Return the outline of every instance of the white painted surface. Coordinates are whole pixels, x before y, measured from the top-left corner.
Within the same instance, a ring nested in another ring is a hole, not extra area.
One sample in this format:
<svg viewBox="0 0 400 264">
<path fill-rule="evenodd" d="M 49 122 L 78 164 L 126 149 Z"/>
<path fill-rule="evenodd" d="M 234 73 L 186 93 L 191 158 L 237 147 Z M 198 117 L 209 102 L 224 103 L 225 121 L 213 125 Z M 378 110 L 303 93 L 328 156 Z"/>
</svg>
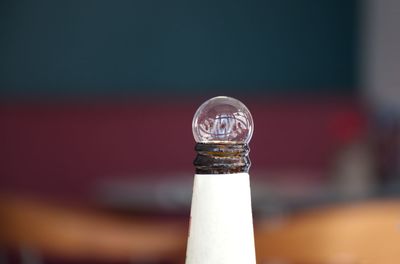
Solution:
<svg viewBox="0 0 400 264">
<path fill-rule="evenodd" d="M 191 219 L 187 249 L 186 264 L 252 264 L 256 263 L 255 255 L 254 240 L 250 189 L 249 174 L 245 173 L 239 173 L 235 174 L 221 174 L 205 175 L 195 174 L 194 181 L 191 211 Z"/>
</svg>

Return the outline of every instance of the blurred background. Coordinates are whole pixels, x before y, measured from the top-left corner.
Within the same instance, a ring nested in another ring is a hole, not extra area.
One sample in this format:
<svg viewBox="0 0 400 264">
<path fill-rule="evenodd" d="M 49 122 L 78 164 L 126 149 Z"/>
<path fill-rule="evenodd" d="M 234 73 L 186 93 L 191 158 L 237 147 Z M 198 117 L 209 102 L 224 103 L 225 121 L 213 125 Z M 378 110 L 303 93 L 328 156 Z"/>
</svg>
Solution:
<svg viewBox="0 0 400 264">
<path fill-rule="evenodd" d="M 202 102 L 213 96 L 224 95 L 235 97 L 248 105 L 255 122 L 255 131 L 250 147 L 253 204 L 258 263 L 365 263 L 398 263 L 400 250 L 394 247 L 400 243 L 400 180 L 400 32 L 400 2 L 393 0 L 275 0 L 253 1 L 236 0 L 200 1 L 88 1 L 20 1 L 2 0 L 0 7 L 0 263 L 183 263 L 185 251 L 194 169 L 192 162 L 195 156 L 191 125 L 193 114 Z"/>
</svg>

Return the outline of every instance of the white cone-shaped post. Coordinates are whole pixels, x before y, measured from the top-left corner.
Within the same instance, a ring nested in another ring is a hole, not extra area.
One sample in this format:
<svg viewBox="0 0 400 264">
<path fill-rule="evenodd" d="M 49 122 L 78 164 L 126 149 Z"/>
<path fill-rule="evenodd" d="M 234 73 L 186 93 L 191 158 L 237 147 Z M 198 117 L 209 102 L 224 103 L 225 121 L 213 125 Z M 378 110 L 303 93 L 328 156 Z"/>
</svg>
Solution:
<svg viewBox="0 0 400 264">
<path fill-rule="evenodd" d="M 191 219 L 187 249 L 186 264 L 249 264 L 256 263 L 255 256 L 250 192 L 249 177 L 248 173 L 237 173 L 235 174 L 223 174 L 219 175 L 211 174 L 195 174 L 194 179 L 193 196 L 191 210 Z"/>
<path fill-rule="evenodd" d="M 195 162 L 196 168 L 194 179 L 190 224 L 186 258 L 186 264 L 256 264 L 254 241 L 249 174 L 247 172 L 249 162 L 245 164 L 236 161 L 225 165 L 221 164 L 220 155 L 226 155 L 226 149 L 221 146 L 218 158 L 214 158 L 215 151 L 198 151 L 198 156 Z M 208 141 L 203 144 L 220 144 L 219 146 L 226 144 L 233 146 L 232 142 L 240 144 L 248 142 L 251 137 L 253 126 L 250 114 L 245 106 L 235 99 L 227 97 L 216 97 L 206 102 L 200 107 L 195 116 L 193 129 L 196 141 L 202 143 L 204 138 L 208 136 L 212 139 L 218 137 L 218 141 Z M 243 160 L 249 161 L 247 157 L 248 149 Z M 239 163 L 244 168 L 236 170 Z M 226 160 L 232 160 L 227 155 Z M 234 173 L 230 171 L 234 167 Z"/>
</svg>

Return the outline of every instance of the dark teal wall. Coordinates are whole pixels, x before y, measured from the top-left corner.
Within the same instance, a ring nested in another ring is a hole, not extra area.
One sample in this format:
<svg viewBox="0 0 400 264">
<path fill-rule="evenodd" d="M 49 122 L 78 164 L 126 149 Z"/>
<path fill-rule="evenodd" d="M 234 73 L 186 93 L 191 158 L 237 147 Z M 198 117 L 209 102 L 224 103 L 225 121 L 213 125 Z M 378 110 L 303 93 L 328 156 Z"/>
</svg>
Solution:
<svg viewBox="0 0 400 264">
<path fill-rule="evenodd" d="M 211 0 L 207 1 L 169 0 L 114 1 L 98 0 L 88 1 L 54 0 L 24 1 L 2 0 L 0 4 L 0 88 L 3 95 L 19 94 L 100 93 L 173 92 L 204 91 L 248 88 L 255 92 L 264 91 L 350 91 L 356 86 L 355 69 L 356 0 L 262 0 L 258 1 L 240 0 Z"/>
</svg>

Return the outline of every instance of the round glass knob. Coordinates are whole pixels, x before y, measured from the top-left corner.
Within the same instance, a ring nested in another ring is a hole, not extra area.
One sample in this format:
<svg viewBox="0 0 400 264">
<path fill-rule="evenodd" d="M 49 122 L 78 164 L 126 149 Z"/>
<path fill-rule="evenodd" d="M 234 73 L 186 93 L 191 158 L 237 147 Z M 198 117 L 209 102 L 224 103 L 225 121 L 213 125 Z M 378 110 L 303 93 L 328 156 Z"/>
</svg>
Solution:
<svg viewBox="0 0 400 264">
<path fill-rule="evenodd" d="M 192 128 L 195 141 L 198 143 L 248 143 L 252 136 L 254 128 L 251 114 L 245 105 L 238 100 L 230 97 L 223 96 L 219 96 L 210 99 L 202 104 L 195 113 L 192 124 Z"/>
</svg>

